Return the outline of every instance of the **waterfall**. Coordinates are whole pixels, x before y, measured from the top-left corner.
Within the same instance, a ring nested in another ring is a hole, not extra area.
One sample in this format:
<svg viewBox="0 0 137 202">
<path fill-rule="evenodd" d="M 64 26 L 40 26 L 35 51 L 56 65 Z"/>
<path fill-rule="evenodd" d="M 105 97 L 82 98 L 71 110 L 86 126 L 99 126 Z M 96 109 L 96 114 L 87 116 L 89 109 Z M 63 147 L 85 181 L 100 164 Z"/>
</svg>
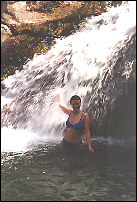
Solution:
<svg viewBox="0 0 137 202">
<path fill-rule="evenodd" d="M 80 30 L 65 38 L 56 39 L 56 43 L 47 53 L 39 55 L 35 55 L 33 59 L 27 62 L 24 66 L 22 71 L 18 71 L 12 76 L 10 76 L 2 82 L 2 119 L 4 123 L 4 127 L 2 129 L 2 150 L 18 150 L 30 147 L 32 145 L 49 141 L 60 141 L 64 135 L 65 123 L 67 117 L 61 110 L 58 105 L 58 94 L 60 90 L 63 91 L 64 102 L 69 106 L 69 101 L 72 95 L 77 94 L 82 98 L 82 110 L 89 113 L 92 125 L 96 124 L 97 128 L 100 129 L 104 123 L 104 119 L 109 119 L 114 106 L 115 102 L 125 87 L 124 82 L 128 81 L 135 65 L 135 53 L 134 49 L 136 28 L 136 10 L 135 1 L 128 2 L 123 2 L 122 6 L 109 8 L 107 12 L 95 17 L 88 18 L 86 24 Z M 129 51 L 133 53 L 130 58 L 128 57 Z M 119 62 L 119 58 L 122 58 L 120 64 Z"/>
</svg>

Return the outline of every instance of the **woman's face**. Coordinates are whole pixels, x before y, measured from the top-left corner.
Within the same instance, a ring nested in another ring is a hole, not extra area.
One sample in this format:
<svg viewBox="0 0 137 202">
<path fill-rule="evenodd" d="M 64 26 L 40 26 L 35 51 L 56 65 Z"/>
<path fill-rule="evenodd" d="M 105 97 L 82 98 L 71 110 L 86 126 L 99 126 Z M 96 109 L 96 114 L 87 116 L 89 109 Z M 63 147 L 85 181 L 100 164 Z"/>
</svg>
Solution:
<svg viewBox="0 0 137 202">
<path fill-rule="evenodd" d="M 71 103 L 72 108 L 75 110 L 79 109 L 81 105 L 80 100 L 72 100 Z"/>
</svg>

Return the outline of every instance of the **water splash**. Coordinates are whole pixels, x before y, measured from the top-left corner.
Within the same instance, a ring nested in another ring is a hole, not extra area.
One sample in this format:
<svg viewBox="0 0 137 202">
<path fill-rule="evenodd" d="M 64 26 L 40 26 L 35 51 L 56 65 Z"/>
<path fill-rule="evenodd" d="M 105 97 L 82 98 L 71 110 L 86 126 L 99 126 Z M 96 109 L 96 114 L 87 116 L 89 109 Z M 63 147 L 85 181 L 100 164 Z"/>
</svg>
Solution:
<svg viewBox="0 0 137 202">
<path fill-rule="evenodd" d="M 82 107 L 85 111 L 91 108 L 91 100 L 93 100 L 97 107 L 100 100 L 103 104 L 103 112 L 100 107 L 95 110 L 93 116 L 94 120 L 97 120 L 102 117 L 103 118 L 107 112 L 107 105 L 110 105 L 113 109 L 113 104 L 116 98 L 115 94 L 108 93 L 114 90 L 116 85 L 113 81 L 106 90 L 106 97 L 103 93 L 103 85 L 107 85 L 107 79 L 112 76 L 113 69 L 119 57 L 119 51 L 125 48 L 127 44 L 135 33 L 135 27 L 136 23 L 135 18 L 135 1 L 125 3 L 121 6 L 116 8 L 109 8 L 107 12 L 99 16 L 93 17 L 87 20 L 87 24 L 82 29 L 68 37 L 56 40 L 56 45 L 52 47 L 48 53 L 39 56 L 35 55 L 33 59 L 26 64 L 21 72 L 17 71 L 15 75 L 9 77 L 2 82 L 6 86 L 2 91 L 2 99 L 12 99 L 12 101 L 7 107 L 9 111 L 5 117 L 8 117 L 8 128 L 2 128 L 2 148 L 6 150 L 6 139 L 10 138 L 11 143 L 8 149 L 15 147 L 14 150 L 19 149 L 18 145 L 22 144 L 23 148 L 29 148 L 29 145 L 37 143 L 44 138 L 46 142 L 52 139 L 59 140 L 62 138 L 65 126 L 66 115 L 62 113 L 58 106 L 58 89 L 63 89 L 65 103 L 69 106 L 69 100 L 72 95 L 76 94 L 80 95 L 84 102 L 82 102 Z M 122 72 L 123 75 L 127 80 L 132 70 L 132 62 L 129 62 L 127 66 L 125 66 Z M 23 141 L 19 141 L 20 137 Z M 18 134 L 20 134 L 18 139 Z"/>
</svg>

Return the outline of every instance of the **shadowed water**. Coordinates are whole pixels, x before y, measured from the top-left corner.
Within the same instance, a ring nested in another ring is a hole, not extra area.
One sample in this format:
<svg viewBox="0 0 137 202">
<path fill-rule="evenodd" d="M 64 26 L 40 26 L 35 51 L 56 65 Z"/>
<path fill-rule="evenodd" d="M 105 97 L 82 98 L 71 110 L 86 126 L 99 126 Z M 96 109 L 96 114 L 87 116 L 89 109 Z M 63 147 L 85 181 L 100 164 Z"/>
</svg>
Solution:
<svg viewBox="0 0 137 202">
<path fill-rule="evenodd" d="M 2 174 L 2 201 L 71 201 L 76 200 L 83 201 L 81 200 L 90 201 L 135 201 L 136 197 L 136 182 L 135 159 L 135 144 L 127 141 L 112 141 L 104 139 L 104 143 L 100 140 L 93 140 L 92 142 L 95 152 L 93 153 L 89 152 L 86 144 L 80 149 L 66 149 L 60 148 L 59 144 L 54 143 L 50 143 L 46 145 L 40 145 L 31 151 L 27 152 L 22 155 L 18 153 L 9 153 L 7 157 L 3 153 Z"/>
</svg>

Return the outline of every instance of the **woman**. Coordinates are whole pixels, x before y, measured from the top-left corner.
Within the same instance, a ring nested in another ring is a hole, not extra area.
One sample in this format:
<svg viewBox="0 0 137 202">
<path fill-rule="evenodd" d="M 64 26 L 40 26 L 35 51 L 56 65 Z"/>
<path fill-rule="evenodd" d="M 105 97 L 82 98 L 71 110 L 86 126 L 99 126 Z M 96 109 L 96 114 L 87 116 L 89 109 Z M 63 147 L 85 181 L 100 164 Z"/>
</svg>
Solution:
<svg viewBox="0 0 137 202">
<path fill-rule="evenodd" d="M 62 95 L 60 93 L 59 96 L 59 106 L 62 110 L 65 113 L 69 115 L 69 116 L 66 122 L 67 130 L 66 134 L 61 143 L 62 144 L 66 146 L 78 146 L 82 144 L 82 140 L 81 136 L 82 136 L 83 129 L 84 127 L 86 139 L 88 143 L 89 150 L 93 152 L 93 150 L 91 146 L 91 140 L 90 136 L 89 127 L 90 122 L 88 114 L 84 113 L 80 110 L 81 103 L 81 99 L 80 97 L 76 95 L 72 96 L 70 100 L 70 104 L 72 107 L 72 109 L 69 108 L 65 106 L 62 99 Z"/>
</svg>

